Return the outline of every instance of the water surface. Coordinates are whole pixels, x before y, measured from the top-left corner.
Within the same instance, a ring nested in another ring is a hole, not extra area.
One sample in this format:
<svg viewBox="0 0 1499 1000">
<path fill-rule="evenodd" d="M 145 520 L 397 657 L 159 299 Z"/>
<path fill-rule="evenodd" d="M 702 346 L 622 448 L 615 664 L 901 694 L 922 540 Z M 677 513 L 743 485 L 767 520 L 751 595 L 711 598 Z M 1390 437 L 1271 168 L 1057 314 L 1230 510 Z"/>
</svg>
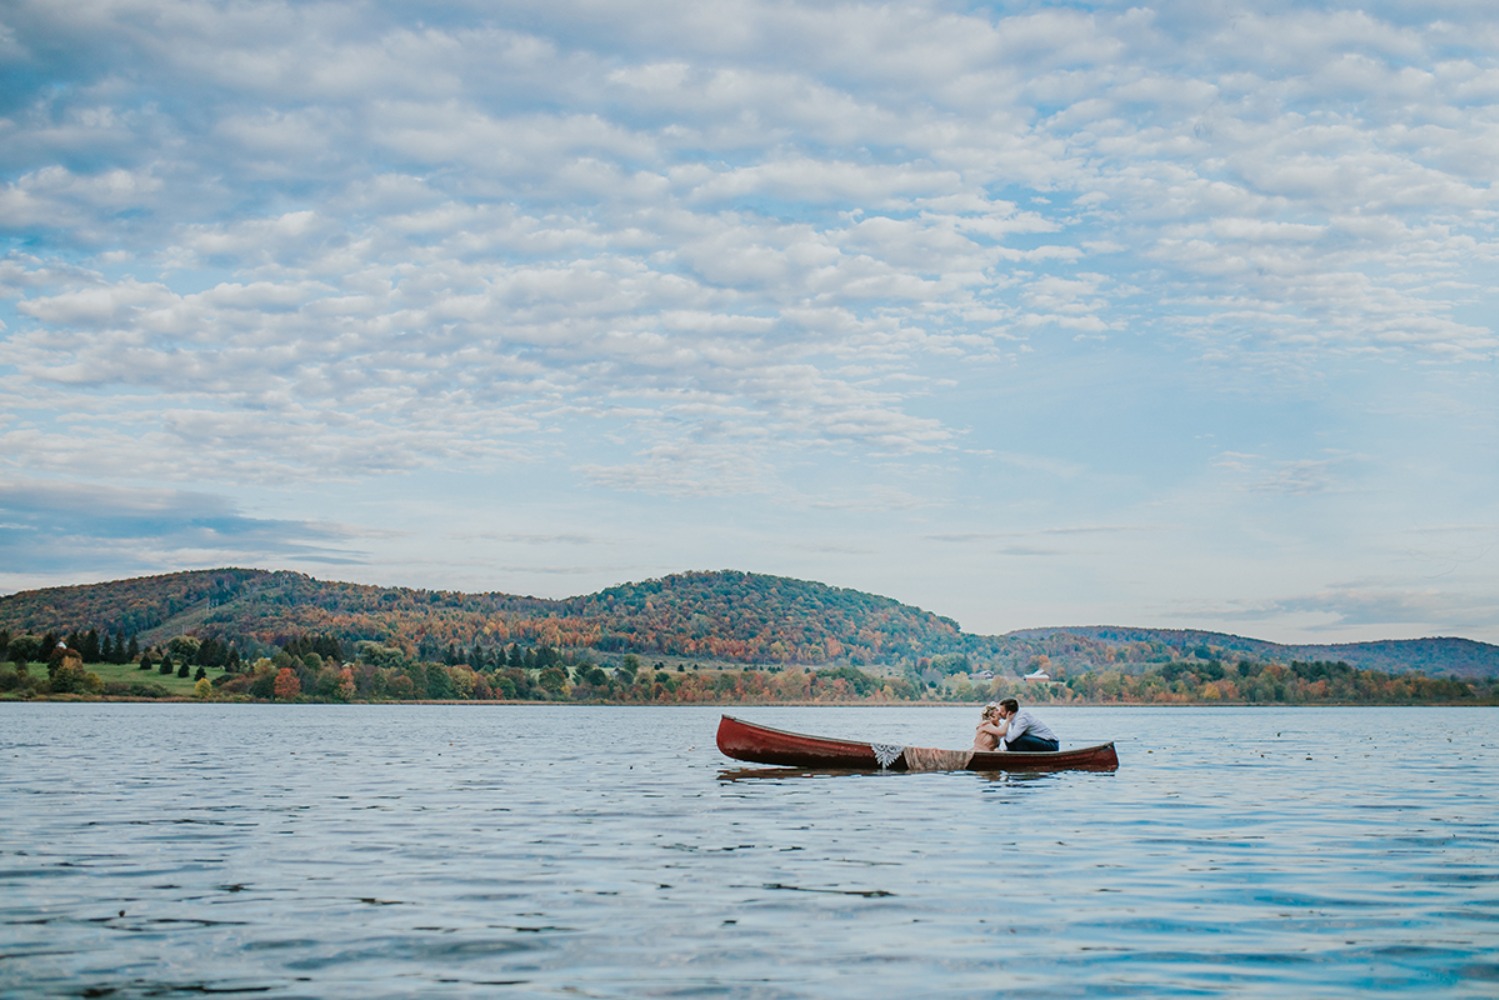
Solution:
<svg viewBox="0 0 1499 1000">
<path fill-rule="evenodd" d="M 725 760 L 712 744 L 719 709 L 532 706 L 325 706 L 0 703 L 0 992 L 21 995 L 164 996 L 217 993 L 269 996 L 867 997 L 872 996 L 1352 996 L 1370 993 L 1492 998 L 1499 992 L 1499 715 L 1494 709 L 1051 709 L 1041 713 L 1069 746 L 1117 739 L 1122 763 L 1118 773 L 789 775 Z M 776 708 L 735 709 L 747 718 L 794 730 L 917 745 L 966 746 L 977 714 L 972 708 Z"/>
</svg>

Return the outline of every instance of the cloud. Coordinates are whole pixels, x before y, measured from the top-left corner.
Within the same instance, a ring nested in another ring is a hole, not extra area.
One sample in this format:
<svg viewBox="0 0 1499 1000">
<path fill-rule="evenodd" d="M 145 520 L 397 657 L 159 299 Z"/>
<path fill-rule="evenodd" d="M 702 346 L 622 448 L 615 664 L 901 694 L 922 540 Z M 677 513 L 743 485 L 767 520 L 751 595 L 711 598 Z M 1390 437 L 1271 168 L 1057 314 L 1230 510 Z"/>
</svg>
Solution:
<svg viewBox="0 0 1499 1000">
<path fill-rule="evenodd" d="M 775 487 L 774 475 L 764 461 L 743 447 L 720 443 L 662 443 L 637 452 L 629 462 L 611 465 L 587 464 L 577 470 L 591 482 L 607 489 L 666 495 L 705 497 L 770 493 Z"/>
<path fill-rule="evenodd" d="M 581 534 L 502 533 L 476 533 L 465 537 L 486 540 L 547 547 L 562 545 L 571 546 L 592 547 L 608 543 L 607 539 L 595 535 Z"/>
<path fill-rule="evenodd" d="M 255 565 L 287 559 L 330 565 L 349 565 L 361 562 L 355 534 L 336 525 L 252 517 L 239 512 L 231 501 L 219 496 L 181 491 L 110 488 L 93 484 L 30 480 L 0 484 L 0 551 L 11 575 L 19 565 L 35 576 L 65 578 L 70 574 L 136 573 L 148 568 L 171 570 L 200 566 Z"/>
<path fill-rule="evenodd" d="M 1459 634 L 1482 628 L 1499 610 L 1499 601 L 1460 590 L 1434 587 L 1406 588 L 1374 584 L 1350 584 L 1335 586 L 1316 592 L 1259 602 L 1219 614 L 1224 617 L 1251 620 L 1286 618 L 1312 619 L 1302 627 L 1311 632 L 1336 633 L 1370 626 L 1407 633 L 1412 637 L 1425 637 L 1436 633 Z"/>
</svg>

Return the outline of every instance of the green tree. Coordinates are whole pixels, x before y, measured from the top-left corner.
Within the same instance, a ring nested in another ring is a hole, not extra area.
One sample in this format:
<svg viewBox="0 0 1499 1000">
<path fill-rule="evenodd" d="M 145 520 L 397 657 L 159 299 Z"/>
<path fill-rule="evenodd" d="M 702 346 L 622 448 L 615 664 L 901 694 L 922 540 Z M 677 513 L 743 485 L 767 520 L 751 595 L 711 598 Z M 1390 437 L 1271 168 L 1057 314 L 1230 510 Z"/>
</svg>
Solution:
<svg viewBox="0 0 1499 1000">
<path fill-rule="evenodd" d="M 567 685 L 567 675 L 560 667 L 553 665 L 541 670 L 538 675 L 537 682 L 540 687 L 554 697 L 562 695 Z"/>
<path fill-rule="evenodd" d="M 222 667 L 225 661 L 226 650 L 223 644 L 217 639 L 211 636 L 203 639 L 197 653 L 195 662 L 202 666 Z"/>
<path fill-rule="evenodd" d="M 41 659 L 42 640 L 34 635 L 20 635 L 11 639 L 7 653 L 9 659 L 20 665 Z"/>
<path fill-rule="evenodd" d="M 405 668 L 411 664 L 410 658 L 400 649 L 373 641 L 366 640 L 356 643 L 356 658 L 360 661 L 387 668 Z"/>
<path fill-rule="evenodd" d="M 81 638 L 78 649 L 85 663 L 96 663 L 101 661 L 101 649 L 99 636 L 96 629 L 90 628 Z"/>
<path fill-rule="evenodd" d="M 329 665 L 319 669 L 313 690 L 319 698 L 330 700 L 348 700 L 339 697 L 342 678 L 342 671 L 336 666 Z"/>
<path fill-rule="evenodd" d="M 201 641 L 195 637 L 186 635 L 179 635 L 168 642 L 167 651 L 175 657 L 177 661 L 184 663 L 194 663 L 201 647 Z"/>
<path fill-rule="evenodd" d="M 261 658 L 252 666 L 248 692 L 252 697 L 264 700 L 268 700 L 274 697 L 277 672 L 269 659 Z"/>
<path fill-rule="evenodd" d="M 424 699 L 428 697 L 428 676 L 424 667 L 420 664 L 410 663 L 403 668 L 401 674 L 407 682 L 401 689 L 403 693 L 399 696 L 403 699 Z"/>
<path fill-rule="evenodd" d="M 447 668 L 437 663 L 430 663 L 426 667 L 427 693 L 428 698 L 443 700 L 450 700 L 457 697 L 457 692 Z"/>
</svg>

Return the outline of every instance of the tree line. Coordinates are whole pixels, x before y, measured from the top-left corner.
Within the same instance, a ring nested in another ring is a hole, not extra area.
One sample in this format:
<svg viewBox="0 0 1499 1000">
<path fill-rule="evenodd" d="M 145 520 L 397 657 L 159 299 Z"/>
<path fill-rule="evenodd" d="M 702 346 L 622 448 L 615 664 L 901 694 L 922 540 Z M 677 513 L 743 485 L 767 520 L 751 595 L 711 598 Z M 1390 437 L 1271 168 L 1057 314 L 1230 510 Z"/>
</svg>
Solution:
<svg viewBox="0 0 1499 1000">
<path fill-rule="evenodd" d="M 134 636 L 100 635 L 90 631 L 0 637 L 10 664 L 0 664 L 0 695 L 23 697 L 55 695 L 166 697 L 167 689 L 150 683 L 155 674 L 194 680 L 193 694 L 200 699 L 351 702 L 414 701 L 559 701 L 624 704 L 981 702 L 1009 697 L 1042 704 L 1493 704 L 1499 701 L 1499 682 L 1385 673 L 1329 661 L 1225 664 L 1215 659 L 1177 660 L 1132 673 L 1112 668 L 1075 671 L 1042 682 L 978 669 L 965 655 L 919 658 L 897 669 L 869 670 L 848 664 L 818 667 L 778 663 L 727 669 L 646 661 L 636 653 L 604 658 L 591 651 L 541 644 L 441 648 L 429 643 L 414 651 L 398 644 L 361 640 L 348 649 L 336 635 L 301 634 L 252 657 L 242 657 L 237 644 L 185 635 L 143 650 Z M 139 677 L 104 681 L 89 664 L 136 664 Z"/>
<path fill-rule="evenodd" d="M 1023 683 L 1034 700 L 1076 701 L 1092 704 L 1228 704 L 1307 705 L 1330 704 L 1373 705 L 1461 704 L 1495 704 L 1499 699 L 1499 682 L 1432 677 L 1416 673 L 1393 673 L 1357 668 L 1343 661 L 1295 661 L 1285 663 L 1242 660 L 1232 665 L 1213 660 L 1172 661 L 1135 673 L 1109 669 L 1078 672 L 1044 685 Z"/>
</svg>

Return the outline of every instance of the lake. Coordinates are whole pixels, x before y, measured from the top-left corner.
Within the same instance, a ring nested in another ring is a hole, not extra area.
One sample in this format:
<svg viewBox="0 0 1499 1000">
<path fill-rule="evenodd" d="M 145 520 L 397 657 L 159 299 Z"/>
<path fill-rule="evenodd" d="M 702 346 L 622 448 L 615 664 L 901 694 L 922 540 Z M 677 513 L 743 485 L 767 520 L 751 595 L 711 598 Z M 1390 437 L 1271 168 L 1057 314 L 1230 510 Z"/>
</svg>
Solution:
<svg viewBox="0 0 1499 1000">
<path fill-rule="evenodd" d="M 1122 766 L 1115 774 L 785 774 L 724 759 L 713 744 L 719 708 L 431 705 L 383 706 L 1 703 L 0 708 L 0 992 L 9 995 L 167 996 L 212 993 L 283 997 L 461 996 L 674 997 L 1204 997 L 1499 996 L 1499 709 L 1041 708 L 1065 747 L 1116 739 Z M 974 707 L 734 708 L 729 712 L 785 729 L 903 744 L 966 747 L 978 714 Z"/>
</svg>

